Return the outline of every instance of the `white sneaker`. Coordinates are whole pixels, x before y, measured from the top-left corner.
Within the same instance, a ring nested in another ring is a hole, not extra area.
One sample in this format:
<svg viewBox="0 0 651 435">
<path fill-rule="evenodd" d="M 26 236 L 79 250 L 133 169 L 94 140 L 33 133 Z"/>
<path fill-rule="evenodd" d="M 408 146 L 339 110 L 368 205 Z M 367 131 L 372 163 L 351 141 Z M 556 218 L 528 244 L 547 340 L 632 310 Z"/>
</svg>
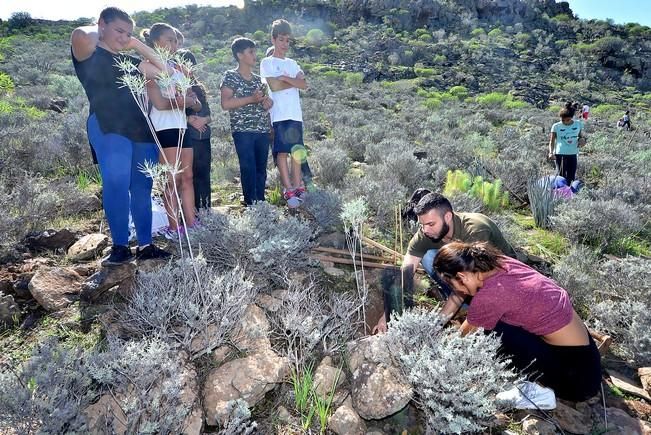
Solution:
<svg viewBox="0 0 651 435">
<path fill-rule="evenodd" d="M 556 408 L 556 401 L 554 391 L 548 388 L 544 387 L 532 382 L 525 381 L 509 390 L 497 394 L 496 399 L 503 402 L 510 402 L 515 409 L 537 409 L 550 410 Z"/>
</svg>

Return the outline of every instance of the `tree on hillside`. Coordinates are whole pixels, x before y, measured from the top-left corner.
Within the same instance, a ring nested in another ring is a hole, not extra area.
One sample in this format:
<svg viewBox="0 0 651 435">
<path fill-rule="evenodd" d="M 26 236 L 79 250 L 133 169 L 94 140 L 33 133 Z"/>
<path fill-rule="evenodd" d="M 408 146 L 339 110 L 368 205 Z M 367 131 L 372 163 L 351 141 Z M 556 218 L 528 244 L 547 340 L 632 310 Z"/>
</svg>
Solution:
<svg viewBox="0 0 651 435">
<path fill-rule="evenodd" d="M 27 12 L 16 12 L 12 13 L 8 21 L 8 25 L 10 30 L 18 29 L 22 29 L 30 26 L 33 22 L 31 15 Z"/>
</svg>

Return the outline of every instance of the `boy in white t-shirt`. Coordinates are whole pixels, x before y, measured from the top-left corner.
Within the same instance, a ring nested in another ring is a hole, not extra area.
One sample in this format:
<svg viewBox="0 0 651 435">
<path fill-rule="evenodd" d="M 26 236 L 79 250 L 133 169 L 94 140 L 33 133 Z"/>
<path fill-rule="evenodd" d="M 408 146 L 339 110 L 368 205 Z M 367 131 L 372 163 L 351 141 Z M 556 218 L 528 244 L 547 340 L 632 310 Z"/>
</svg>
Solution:
<svg viewBox="0 0 651 435">
<path fill-rule="evenodd" d="M 290 45 L 291 27 L 287 21 L 282 19 L 272 22 L 271 37 L 274 48 L 273 55 L 262 60 L 260 66 L 260 74 L 266 81 L 269 87 L 273 105 L 271 109 L 271 119 L 274 131 L 273 152 L 284 189 L 283 194 L 289 208 L 294 208 L 300 206 L 306 190 L 301 181 L 301 162 L 307 157 L 303 141 L 303 128 L 299 89 L 306 89 L 307 85 L 303 72 L 295 61 L 285 57 Z M 291 155 L 291 178 L 287 159 Z"/>
</svg>

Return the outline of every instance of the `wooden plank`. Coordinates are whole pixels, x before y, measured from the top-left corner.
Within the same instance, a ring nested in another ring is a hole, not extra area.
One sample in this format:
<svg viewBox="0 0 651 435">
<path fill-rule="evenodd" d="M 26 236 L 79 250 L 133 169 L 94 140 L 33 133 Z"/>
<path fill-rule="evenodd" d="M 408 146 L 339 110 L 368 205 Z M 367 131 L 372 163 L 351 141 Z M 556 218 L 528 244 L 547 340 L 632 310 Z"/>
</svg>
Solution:
<svg viewBox="0 0 651 435">
<path fill-rule="evenodd" d="M 362 241 L 368 245 L 377 248 L 394 256 L 394 255 L 399 257 L 402 258 L 402 254 L 399 253 L 365 236 L 362 236 Z"/>
</svg>

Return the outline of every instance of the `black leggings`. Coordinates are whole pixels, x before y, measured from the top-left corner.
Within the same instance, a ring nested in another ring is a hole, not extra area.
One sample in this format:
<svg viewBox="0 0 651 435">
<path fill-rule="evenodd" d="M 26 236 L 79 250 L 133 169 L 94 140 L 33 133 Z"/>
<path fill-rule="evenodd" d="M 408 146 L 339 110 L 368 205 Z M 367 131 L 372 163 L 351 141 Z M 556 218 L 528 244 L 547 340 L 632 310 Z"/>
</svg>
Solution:
<svg viewBox="0 0 651 435">
<path fill-rule="evenodd" d="M 566 179 L 568 185 L 570 185 L 575 179 L 577 167 L 577 163 L 578 159 L 576 154 L 569 155 L 559 154 L 555 154 L 555 159 L 556 167 L 558 174 Z"/>
<path fill-rule="evenodd" d="M 210 139 L 196 140 L 198 139 L 190 139 L 189 142 L 193 149 L 193 183 L 195 195 L 195 206 L 197 210 L 203 209 L 210 209 L 211 205 L 211 180 L 210 176 L 211 164 L 211 152 Z"/>
<path fill-rule="evenodd" d="M 511 366 L 524 372 L 531 380 L 538 381 L 543 385 L 552 389 L 559 398 L 571 401 L 583 401 L 596 395 L 599 391 L 601 383 L 601 358 L 595 343 L 589 335 L 589 344 L 584 346 L 554 346 L 547 343 L 540 337 L 518 327 L 499 322 L 492 332 L 501 337 L 502 345 L 500 349 L 500 355 L 511 359 Z"/>
</svg>

